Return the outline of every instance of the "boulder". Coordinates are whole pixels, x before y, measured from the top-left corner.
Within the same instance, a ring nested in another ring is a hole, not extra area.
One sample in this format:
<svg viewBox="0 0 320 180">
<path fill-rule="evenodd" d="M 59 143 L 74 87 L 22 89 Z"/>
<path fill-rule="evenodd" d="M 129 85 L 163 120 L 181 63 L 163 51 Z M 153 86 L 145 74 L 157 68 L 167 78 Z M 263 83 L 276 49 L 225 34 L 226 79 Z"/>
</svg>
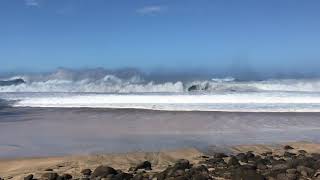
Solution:
<svg viewBox="0 0 320 180">
<path fill-rule="evenodd" d="M 229 159 L 227 164 L 229 165 L 227 166 L 240 166 L 240 164 L 238 160 L 235 156 L 231 156 L 230 159 Z"/>
<path fill-rule="evenodd" d="M 32 180 L 33 178 L 33 174 L 31 174 L 29 175 L 25 177 L 24 176 L 24 180 Z"/>
<path fill-rule="evenodd" d="M 226 154 L 222 153 L 215 153 L 214 156 L 214 158 L 224 158 L 228 157 Z"/>
<path fill-rule="evenodd" d="M 151 163 L 149 161 L 145 161 L 139 164 L 135 167 L 135 171 L 139 170 L 137 169 L 151 170 L 152 170 Z"/>
<path fill-rule="evenodd" d="M 134 177 L 132 176 L 134 175 L 126 173 L 122 172 L 123 173 L 119 173 L 113 177 L 113 180 L 130 180 Z"/>
<path fill-rule="evenodd" d="M 254 170 L 250 169 L 247 169 L 243 167 L 239 167 L 237 168 L 232 172 L 231 179 L 234 180 L 265 180 L 265 177 L 262 175 L 258 173 Z"/>
<path fill-rule="evenodd" d="M 294 149 L 294 148 L 288 145 L 285 145 L 284 148 L 284 150 L 290 150 Z"/>
<path fill-rule="evenodd" d="M 246 154 L 242 153 L 240 153 L 236 155 L 236 157 L 239 161 L 244 162 L 248 162 L 248 160 Z"/>
<path fill-rule="evenodd" d="M 289 158 L 291 158 L 297 155 L 295 153 L 291 153 L 286 151 L 285 153 L 284 151 L 284 157 Z"/>
<path fill-rule="evenodd" d="M 92 178 L 99 177 L 107 177 L 109 175 L 116 175 L 117 173 L 117 172 L 114 168 L 107 166 L 105 166 L 101 165 L 103 166 L 98 166 L 93 172 L 91 175 Z"/>
<path fill-rule="evenodd" d="M 303 150 L 300 150 L 297 152 L 304 155 L 307 154 L 307 151 Z"/>
<path fill-rule="evenodd" d="M 41 179 L 46 180 L 56 180 L 58 178 L 58 174 L 54 172 L 46 172 L 48 173 L 44 173 L 41 177 Z"/>
<path fill-rule="evenodd" d="M 276 179 L 279 180 L 296 180 L 297 179 L 297 175 L 293 174 L 289 174 L 281 173 L 277 175 Z"/>
<path fill-rule="evenodd" d="M 297 172 L 297 170 L 295 169 L 287 169 L 286 172 L 288 174 L 296 174 Z"/>
<path fill-rule="evenodd" d="M 72 175 L 68 174 L 64 174 L 61 176 L 59 176 L 61 180 L 68 180 L 72 179 Z M 59 178 L 58 177 L 58 179 L 59 179 Z"/>
<path fill-rule="evenodd" d="M 272 165 L 272 169 L 271 167 L 272 171 L 283 171 L 281 170 L 285 171 L 290 167 L 286 164 L 277 164 L 273 166 Z"/>
<path fill-rule="evenodd" d="M 297 169 L 298 172 L 302 175 L 306 177 L 312 177 L 314 175 L 315 171 L 316 170 L 303 166 L 298 166 Z"/>
<path fill-rule="evenodd" d="M 180 159 L 177 161 L 176 162 L 174 166 L 175 169 L 182 169 L 183 170 L 192 168 L 191 167 L 190 162 L 188 160 L 184 159 Z"/>
<path fill-rule="evenodd" d="M 254 159 L 255 157 L 255 155 L 251 152 L 253 151 L 248 151 L 246 154 L 247 159 L 249 160 L 250 159 Z"/>
<path fill-rule="evenodd" d="M 262 163 L 258 163 L 257 165 L 257 169 L 261 170 L 265 170 L 269 168 L 268 167 Z"/>
<path fill-rule="evenodd" d="M 82 174 L 86 176 L 90 176 L 92 172 L 91 169 L 84 169 L 81 171 L 81 175 Z"/>
<path fill-rule="evenodd" d="M 272 152 L 270 151 L 268 151 L 260 154 L 263 156 L 268 156 L 272 155 Z"/>
</svg>

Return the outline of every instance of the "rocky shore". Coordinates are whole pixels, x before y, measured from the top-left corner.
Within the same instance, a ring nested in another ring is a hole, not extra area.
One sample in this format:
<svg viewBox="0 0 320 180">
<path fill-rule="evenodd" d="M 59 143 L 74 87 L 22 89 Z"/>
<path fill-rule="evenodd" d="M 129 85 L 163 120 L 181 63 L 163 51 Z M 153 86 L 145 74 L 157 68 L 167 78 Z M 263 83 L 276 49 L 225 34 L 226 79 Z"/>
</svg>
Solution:
<svg viewBox="0 0 320 180">
<path fill-rule="evenodd" d="M 145 160 L 135 164 L 127 169 L 120 168 L 120 169 L 114 167 L 110 164 L 106 165 L 102 162 L 94 168 L 90 168 L 76 169 L 80 172 L 75 173 L 69 171 L 61 172 L 49 167 L 40 173 L 34 174 L 26 174 L 22 179 L 29 180 L 41 179 L 46 180 L 66 180 L 70 179 L 87 180 L 177 180 L 215 180 L 213 179 L 250 180 L 320 180 L 320 152 L 317 153 L 319 146 L 310 150 L 310 144 L 300 145 L 301 146 L 288 145 L 284 145 L 277 149 L 267 148 L 257 149 L 257 146 L 250 146 L 254 151 L 240 152 L 249 147 L 234 147 L 232 152 L 228 153 L 214 152 L 209 151 L 205 153 L 195 153 L 197 157 L 190 158 L 190 157 L 183 158 L 176 152 L 170 153 L 163 156 L 173 161 L 167 165 L 159 168 L 159 162 L 154 166 L 152 161 Z M 60 164 L 61 168 L 69 164 Z M 171 159 L 176 156 L 181 159 Z"/>
</svg>

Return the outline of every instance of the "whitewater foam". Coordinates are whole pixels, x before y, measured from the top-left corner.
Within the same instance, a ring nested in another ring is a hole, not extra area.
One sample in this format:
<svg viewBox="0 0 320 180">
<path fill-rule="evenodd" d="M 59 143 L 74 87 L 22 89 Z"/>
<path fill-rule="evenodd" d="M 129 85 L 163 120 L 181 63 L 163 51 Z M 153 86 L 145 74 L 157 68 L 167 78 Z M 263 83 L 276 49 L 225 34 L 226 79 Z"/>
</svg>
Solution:
<svg viewBox="0 0 320 180">
<path fill-rule="evenodd" d="M 232 77 L 191 80 L 176 80 L 158 81 L 135 71 L 108 71 L 104 70 L 86 71 L 78 71 L 60 70 L 54 73 L 35 75 L 18 75 L 6 79 L 22 78 L 26 83 L 4 86 L 0 86 L 0 98 L 9 101 L 17 102 L 12 106 L 35 107 L 82 107 L 105 108 L 134 108 L 164 110 L 217 111 L 283 111 L 320 112 L 320 79 L 275 79 L 260 81 L 239 81 Z"/>
<path fill-rule="evenodd" d="M 190 91 L 193 86 L 192 90 L 201 91 L 209 93 L 212 92 L 245 92 L 252 91 L 250 92 L 263 91 L 276 91 L 309 92 L 320 92 L 320 80 L 278 80 L 256 81 L 247 82 L 225 81 L 218 82 L 217 80 L 211 81 L 204 81 L 180 82 L 182 81 L 174 82 L 157 83 L 151 82 L 140 83 L 134 82 L 138 80 L 125 81 L 115 77 L 107 76 L 102 79 L 93 81 L 88 79 L 78 80 L 79 81 L 51 79 L 46 81 L 41 81 L 29 82 L 22 84 L 10 86 L 0 86 L 0 92 L 83 92 L 116 93 L 133 93 L 152 92 L 156 93 L 161 92 L 168 92 L 181 93 Z"/>
<path fill-rule="evenodd" d="M 73 107 L 100 108 L 126 108 L 149 109 L 156 110 L 179 111 L 218 111 L 271 112 L 320 112 L 320 94 L 308 93 L 310 94 L 300 93 L 272 93 L 231 93 L 209 94 L 204 95 L 196 94 L 151 94 L 103 94 L 81 93 L 11 93 L 4 95 L 2 93 L 2 98 L 17 102 L 12 106 L 21 107 L 62 107 L 69 108 Z"/>
<path fill-rule="evenodd" d="M 193 91 L 200 91 L 205 93 L 228 92 L 257 92 L 264 91 L 297 92 L 320 92 L 320 79 L 267 79 L 263 81 L 239 81 L 233 77 L 217 78 L 212 78 L 186 79 L 182 77 L 179 79 L 169 78 L 160 81 L 155 77 L 148 76 L 138 71 L 130 69 L 122 70 L 106 70 L 102 69 L 84 70 L 80 71 L 64 69 L 58 69 L 56 72 L 39 74 L 22 74 L 0 79 L 4 80 L 23 79 L 26 83 L 8 86 L 0 86 L 0 92 L 80 92 L 103 93 L 157 93 L 161 92 L 182 93 Z"/>
</svg>

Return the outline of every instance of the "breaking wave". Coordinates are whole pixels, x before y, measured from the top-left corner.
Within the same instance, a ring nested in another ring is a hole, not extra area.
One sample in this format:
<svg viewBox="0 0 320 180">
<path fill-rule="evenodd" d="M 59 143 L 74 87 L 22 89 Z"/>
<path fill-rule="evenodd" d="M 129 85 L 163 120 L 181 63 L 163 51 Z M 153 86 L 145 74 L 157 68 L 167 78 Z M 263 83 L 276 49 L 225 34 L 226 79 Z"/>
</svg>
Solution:
<svg viewBox="0 0 320 180">
<path fill-rule="evenodd" d="M 265 91 L 316 92 L 320 92 L 320 79 L 287 79 L 256 81 L 239 81 L 236 79 L 231 77 L 221 78 L 211 78 L 195 80 L 182 79 L 180 80 L 169 80 L 162 82 L 136 70 L 132 69 L 110 71 L 110 70 L 99 69 L 83 71 L 70 70 L 66 69 L 60 69 L 53 73 L 41 74 L 18 75 L 6 78 L 2 78 L 2 80 L 9 80 L 22 79 L 26 82 L 17 84 L 2 86 L 0 86 L 0 92 L 81 92 L 104 93 L 159 93 L 163 92 L 176 93 L 199 92 L 207 93 L 222 92 L 254 92 Z"/>
</svg>

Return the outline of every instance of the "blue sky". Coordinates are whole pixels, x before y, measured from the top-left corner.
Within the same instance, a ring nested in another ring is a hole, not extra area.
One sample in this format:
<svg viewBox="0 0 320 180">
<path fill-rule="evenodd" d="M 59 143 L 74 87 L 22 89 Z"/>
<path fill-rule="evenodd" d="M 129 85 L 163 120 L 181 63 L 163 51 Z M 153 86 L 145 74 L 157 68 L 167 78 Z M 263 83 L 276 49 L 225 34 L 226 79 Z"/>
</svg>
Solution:
<svg viewBox="0 0 320 180">
<path fill-rule="evenodd" d="M 232 66 L 248 66 L 258 69 L 293 69 L 297 71 L 320 67 L 320 1 L 315 0 L 173 0 L 0 0 L 0 71 L 28 70 L 33 71 L 49 70 L 58 67 L 68 67 L 72 68 L 95 67 L 115 68 L 124 67 L 136 67 L 145 69 L 158 67 L 175 68 L 224 68 Z"/>
</svg>

